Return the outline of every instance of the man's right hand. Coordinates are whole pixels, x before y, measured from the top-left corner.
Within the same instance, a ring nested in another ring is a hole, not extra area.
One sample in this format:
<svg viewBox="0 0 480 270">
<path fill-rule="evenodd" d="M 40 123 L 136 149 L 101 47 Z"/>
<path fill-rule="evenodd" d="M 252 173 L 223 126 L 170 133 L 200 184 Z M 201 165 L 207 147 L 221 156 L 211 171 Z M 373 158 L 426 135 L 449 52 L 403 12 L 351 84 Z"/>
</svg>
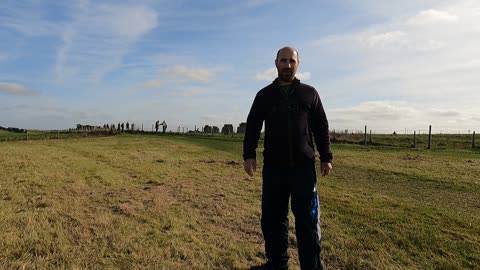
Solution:
<svg viewBox="0 0 480 270">
<path fill-rule="evenodd" d="M 244 169 L 245 171 L 249 176 L 253 176 L 253 174 L 256 170 L 256 165 L 257 167 L 256 160 L 257 159 L 246 159 L 244 162 Z"/>
</svg>

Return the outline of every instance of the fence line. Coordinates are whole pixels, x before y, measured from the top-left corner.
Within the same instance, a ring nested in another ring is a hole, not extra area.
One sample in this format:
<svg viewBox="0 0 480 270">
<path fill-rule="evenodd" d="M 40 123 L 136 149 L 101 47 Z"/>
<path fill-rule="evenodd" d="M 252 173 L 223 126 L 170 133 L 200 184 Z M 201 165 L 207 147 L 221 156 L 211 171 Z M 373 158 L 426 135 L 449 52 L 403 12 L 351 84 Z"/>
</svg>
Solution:
<svg viewBox="0 0 480 270">
<path fill-rule="evenodd" d="M 334 142 L 358 143 L 365 145 L 387 145 L 396 146 L 409 144 L 409 147 L 417 148 L 419 141 L 423 143 L 424 139 L 426 144 L 426 149 L 431 149 L 436 142 L 436 147 L 456 146 L 453 148 L 469 148 L 476 149 L 475 140 L 475 130 L 470 137 L 470 129 L 469 133 L 457 134 L 448 134 L 436 133 L 435 135 L 432 125 L 428 125 L 428 131 L 423 134 L 417 133 L 417 130 L 413 130 L 413 136 L 407 133 L 405 134 L 399 134 L 395 132 L 388 134 L 377 134 L 374 141 L 371 128 L 369 132 L 369 139 L 367 142 L 367 125 L 365 125 L 363 132 L 350 132 L 346 129 L 345 131 L 339 133 L 334 130 L 331 133 Z M 392 138 L 397 138 L 396 140 Z"/>
<path fill-rule="evenodd" d="M 467 149 L 465 148 L 477 149 L 475 129 L 468 133 L 459 134 L 443 133 L 436 133 L 432 125 L 428 125 L 428 132 L 423 132 L 423 134 L 414 129 L 412 134 L 400 134 L 396 133 L 382 134 L 376 134 L 374 129 L 369 129 L 366 124 L 361 133 L 357 128 L 357 132 L 352 132 L 352 129 L 339 132 L 336 130 L 331 130 L 331 138 L 333 143 L 355 143 L 373 146 L 378 145 L 412 147 L 410 148 L 424 147 L 428 149 L 435 148 L 444 148 L 449 147 Z M 26 133 L 13 133 L 5 135 L 0 134 L 0 141 L 25 140 L 48 139 L 54 139 L 75 138 L 93 136 L 103 136 L 114 135 L 120 133 L 115 129 L 100 129 L 88 131 L 71 129 L 69 130 L 56 130 L 47 132 L 37 131 L 26 131 Z M 235 137 L 239 140 L 243 139 L 243 133 L 230 133 L 226 135 L 221 133 L 213 133 L 213 129 L 206 132 L 196 131 L 180 126 L 178 132 L 175 133 L 170 130 L 167 134 L 178 135 L 221 136 Z M 123 132 L 150 134 L 157 134 L 157 132 L 141 131 L 137 130 L 131 130 Z M 158 132 L 160 135 L 164 132 Z"/>
</svg>

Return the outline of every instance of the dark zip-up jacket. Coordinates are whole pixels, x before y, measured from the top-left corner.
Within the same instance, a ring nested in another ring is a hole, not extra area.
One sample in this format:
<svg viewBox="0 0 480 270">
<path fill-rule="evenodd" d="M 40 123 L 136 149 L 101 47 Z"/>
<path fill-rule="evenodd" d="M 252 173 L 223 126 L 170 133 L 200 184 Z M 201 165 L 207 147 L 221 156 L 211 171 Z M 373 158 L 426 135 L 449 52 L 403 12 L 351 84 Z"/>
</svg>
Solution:
<svg viewBox="0 0 480 270">
<path fill-rule="evenodd" d="M 264 158 L 264 165 L 273 167 L 284 166 L 294 167 L 314 158 L 314 146 L 312 138 L 312 134 L 319 152 L 321 161 L 332 162 L 333 156 L 330 147 L 330 141 L 327 118 L 318 93 L 314 87 L 301 83 L 296 77 L 292 83 L 292 89 L 287 99 L 280 91 L 277 79 L 257 93 L 247 119 L 247 123 L 243 145 L 243 159 L 256 158 L 256 150 L 263 123 L 265 121 Z"/>
</svg>

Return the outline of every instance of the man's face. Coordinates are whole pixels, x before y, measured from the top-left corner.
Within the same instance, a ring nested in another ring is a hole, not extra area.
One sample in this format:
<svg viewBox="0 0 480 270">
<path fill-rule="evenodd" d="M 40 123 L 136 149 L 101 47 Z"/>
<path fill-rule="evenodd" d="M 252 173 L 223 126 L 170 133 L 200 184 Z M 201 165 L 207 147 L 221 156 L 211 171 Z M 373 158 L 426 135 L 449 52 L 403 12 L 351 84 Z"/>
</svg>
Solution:
<svg viewBox="0 0 480 270">
<path fill-rule="evenodd" d="M 278 73 L 278 77 L 281 81 L 286 82 L 291 82 L 294 78 L 297 71 L 298 65 L 299 65 L 298 56 L 295 50 L 291 49 L 283 49 L 279 52 L 278 57 L 275 61 L 276 66 Z"/>
</svg>

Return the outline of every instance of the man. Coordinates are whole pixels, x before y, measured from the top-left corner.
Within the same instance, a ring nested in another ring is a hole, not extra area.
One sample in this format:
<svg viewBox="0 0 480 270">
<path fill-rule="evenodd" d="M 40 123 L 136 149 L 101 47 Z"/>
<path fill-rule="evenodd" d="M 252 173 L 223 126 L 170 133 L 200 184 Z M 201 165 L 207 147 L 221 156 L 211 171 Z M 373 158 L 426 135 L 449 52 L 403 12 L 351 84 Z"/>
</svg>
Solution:
<svg viewBox="0 0 480 270">
<path fill-rule="evenodd" d="M 290 196 L 292 210 L 295 217 L 295 224 L 300 264 L 302 270 L 322 269 L 320 256 L 321 244 L 318 196 L 316 190 L 315 160 L 313 138 L 320 155 L 322 176 L 327 176 L 332 168 L 331 164 L 333 157 L 330 148 L 330 143 L 327 119 L 321 101 L 317 92 L 313 87 L 302 83 L 295 77 L 299 63 L 299 56 L 297 51 L 289 46 L 278 50 L 275 63 L 279 76 L 269 85 L 258 92 L 256 96 L 247 119 L 247 123 L 243 147 L 244 169 L 251 177 L 256 170 L 256 150 L 263 122 L 265 122 L 264 157 L 262 196 L 262 212 L 261 223 L 262 231 L 265 241 L 265 251 L 268 262 L 263 266 L 267 269 L 288 269 L 288 209 Z"/>
</svg>

